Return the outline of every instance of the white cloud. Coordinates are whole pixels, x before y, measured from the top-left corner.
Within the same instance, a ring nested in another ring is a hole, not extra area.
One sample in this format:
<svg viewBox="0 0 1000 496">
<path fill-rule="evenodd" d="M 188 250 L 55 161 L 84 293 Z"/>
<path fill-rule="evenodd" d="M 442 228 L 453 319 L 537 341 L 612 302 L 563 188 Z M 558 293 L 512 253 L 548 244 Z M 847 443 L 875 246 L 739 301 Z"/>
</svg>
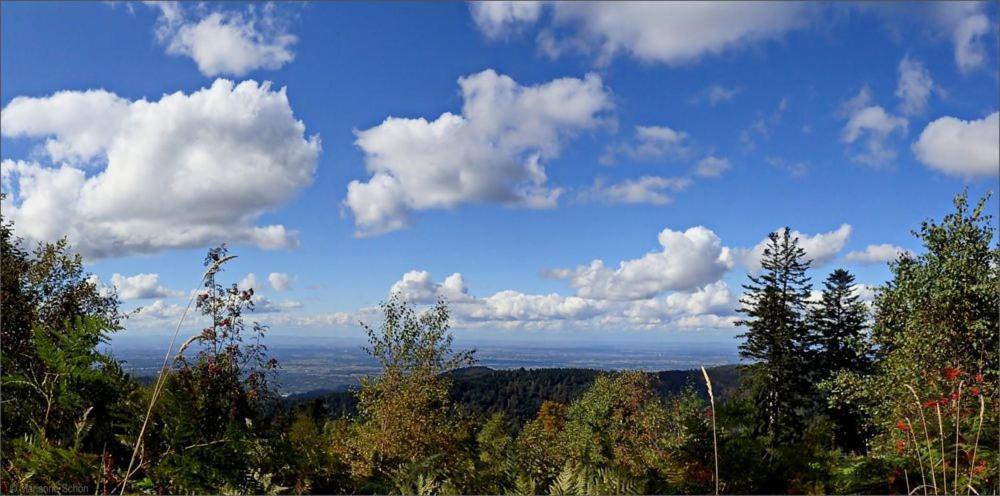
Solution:
<svg viewBox="0 0 1000 496">
<path fill-rule="evenodd" d="M 665 126 L 636 126 L 633 142 L 607 148 L 599 161 L 606 165 L 614 164 L 618 155 L 624 155 L 636 161 L 648 161 L 668 156 L 674 158 L 682 158 L 687 152 L 685 145 L 687 134 L 681 131 L 677 131 Z"/>
<path fill-rule="evenodd" d="M 729 160 L 725 158 L 721 158 L 713 156 L 706 156 L 696 164 L 695 174 L 702 177 L 719 177 L 726 171 L 732 167 Z"/>
<path fill-rule="evenodd" d="M 646 299 L 664 291 L 684 291 L 694 289 L 719 280 L 734 264 L 729 249 L 722 246 L 720 239 L 710 230 L 700 225 L 682 232 L 665 229 L 659 234 L 659 241 L 663 249 L 649 253 L 641 258 L 622 261 L 616 270 L 608 269 L 602 260 L 593 260 L 589 266 L 580 266 L 575 269 L 558 269 L 546 271 L 547 276 L 568 281 L 580 297 L 616 300 Z"/>
<path fill-rule="evenodd" d="M 255 292 L 258 288 L 258 282 L 255 273 L 248 273 L 237 285 L 239 289 L 244 291 L 253 289 Z"/>
<path fill-rule="evenodd" d="M 154 273 L 148 273 L 138 274 L 131 276 L 124 276 L 118 273 L 112 275 L 110 284 L 115 287 L 120 297 L 124 300 L 181 297 L 185 296 L 185 292 L 169 289 L 159 284 L 159 275 Z"/>
<path fill-rule="evenodd" d="M 934 5 L 935 11 L 933 15 L 943 28 L 951 32 L 951 36 L 954 47 L 955 62 L 960 71 L 967 73 L 982 66 L 986 59 L 986 46 L 984 42 L 991 29 L 995 31 L 995 26 L 983 10 L 985 3 L 975 2 L 948 2 Z"/>
<path fill-rule="evenodd" d="M 476 1 L 469 4 L 471 15 L 476 25 L 485 36 L 493 39 L 502 38 L 512 32 L 517 32 L 521 26 L 536 22 L 541 14 L 542 8 L 542 2 L 525 0 L 526 1 Z"/>
<path fill-rule="evenodd" d="M 882 107 L 871 103 L 870 90 L 865 86 L 857 95 L 845 103 L 842 108 L 842 114 L 847 117 L 847 122 L 842 130 L 841 141 L 846 144 L 850 145 L 860 140 L 864 141 L 863 150 L 857 152 L 852 155 L 852 159 L 871 166 L 880 166 L 890 164 L 895 160 L 897 154 L 893 146 L 889 141 L 892 135 L 898 130 L 900 135 L 906 132 L 908 121 L 904 118 L 891 115 Z"/>
<path fill-rule="evenodd" d="M 853 251 L 848 253 L 845 257 L 846 261 L 866 265 L 884 263 L 897 260 L 900 254 L 912 255 L 911 251 L 900 247 L 889 244 L 880 244 L 878 245 L 869 245 L 862 251 Z"/>
<path fill-rule="evenodd" d="M 156 29 L 157 40 L 165 45 L 168 54 L 186 56 L 194 60 L 202 74 L 209 77 L 225 74 L 241 76 L 258 69 L 277 69 L 294 59 L 293 45 L 297 42 L 297 37 L 289 33 L 287 23 L 277 15 L 275 4 L 268 3 L 259 9 L 252 5 L 244 12 L 225 10 L 211 12 L 197 19 L 190 18 L 191 12 L 184 4 L 169 2 L 151 3 L 161 11 Z"/>
<path fill-rule="evenodd" d="M 287 273 L 281 273 L 273 272 L 268 275 L 268 280 L 273 290 L 280 292 L 289 290 L 291 287 L 292 279 Z"/>
<path fill-rule="evenodd" d="M 707 2 L 547 2 L 553 14 L 551 24 L 543 28 L 538 37 L 539 47 L 549 55 L 557 56 L 566 51 L 581 51 L 595 54 L 598 64 L 604 64 L 621 52 L 641 61 L 678 65 L 695 62 L 704 56 L 737 50 L 763 41 L 780 39 L 786 32 L 806 26 L 812 7 L 803 3 Z M 488 10 L 507 14 L 488 17 L 499 21 L 481 22 L 477 9 L 473 8 L 473 17 L 485 34 L 494 38 L 536 22 L 540 15 L 536 6 L 522 8 L 531 12 L 520 15 L 508 14 L 514 7 L 493 4 Z"/>
<path fill-rule="evenodd" d="M 3 202 L 4 214 L 15 221 L 19 235 L 33 241 L 52 241 L 66 235 L 77 249 L 91 258 L 203 246 L 224 241 L 250 243 L 266 250 L 296 246 L 297 235 L 281 225 L 255 226 L 256 218 L 279 207 L 312 182 L 320 148 L 319 137 L 306 138 L 303 123 L 294 119 L 284 88 L 274 92 L 268 83 L 216 81 L 209 87 L 187 94 L 179 92 L 163 96 L 159 101 L 129 101 L 103 91 L 64 91 L 45 98 L 15 97 L 0 113 L 3 137 L 44 139 L 44 152 L 55 165 L 21 161 L 3 160 L 4 187 L 12 195 Z"/>
<path fill-rule="evenodd" d="M 730 101 L 743 90 L 738 87 L 733 87 L 729 88 L 719 84 L 713 84 L 703 90 L 697 95 L 691 99 L 691 103 L 697 103 L 704 101 L 713 107 L 719 104 Z"/>
<path fill-rule="evenodd" d="M 691 292 L 678 292 L 672 293 L 662 298 L 654 298 L 632 302 L 625 310 L 625 314 L 632 320 L 638 322 L 662 322 L 668 318 L 683 315 L 702 315 L 706 314 L 725 315 L 732 314 L 735 310 L 735 302 L 727 284 L 722 281 L 717 281 Z"/>
<path fill-rule="evenodd" d="M 282 313 L 302 309 L 303 305 L 300 301 L 290 300 L 274 301 L 260 295 L 254 295 L 252 299 L 254 306 L 253 312 L 258 314 L 269 313 Z"/>
<path fill-rule="evenodd" d="M 926 109 L 933 86 L 933 81 L 929 72 L 920 61 L 911 59 L 907 56 L 900 61 L 898 68 L 899 79 L 895 95 L 901 99 L 901 110 L 903 114 L 910 115 L 922 114 Z"/>
<path fill-rule="evenodd" d="M 582 79 L 564 78 L 533 86 L 522 86 L 509 77 L 487 70 L 458 80 L 463 101 L 461 116 L 446 112 L 435 120 L 389 117 L 380 125 L 357 132 L 356 144 L 365 155 L 365 165 L 372 176 L 367 182 L 351 181 L 344 205 L 353 213 L 358 236 L 380 234 L 407 226 L 411 211 L 454 207 L 466 203 L 497 203 L 534 208 L 554 207 L 562 189 L 548 187 L 543 161 L 558 156 L 565 141 L 580 131 L 596 128 L 602 121 L 602 113 L 612 107 L 611 97 L 598 76 L 591 74 Z"/>
<path fill-rule="evenodd" d="M 433 303 L 439 298 L 443 298 L 450 302 L 460 302 L 469 299 L 468 292 L 462 273 L 455 273 L 450 276 L 442 283 L 438 284 L 433 281 L 428 271 L 409 271 L 390 288 L 390 294 L 398 294 L 404 299 L 411 302 L 421 304 Z"/>
<path fill-rule="evenodd" d="M 644 176 L 637 179 L 626 179 L 617 183 L 609 184 L 602 178 L 598 178 L 592 187 L 582 193 L 580 198 L 586 201 L 594 201 L 612 204 L 647 204 L 662 205 L 670 203 L 672 199 L 667 193 L 673 191 L 679 191 L 689 187 L 691 180 L 684 178 L 668 178 L 656 176 Z"/>
<path fill-rule="evenodd" d="M 966 121 L 953 117 L 942 117 L 928 124 L 912 147 L 917 158 L 928 167 L 953 175 L 967 178 L 988 177 L 996 177 L 1000 172 L 1000 113 L 995 112 L 982 119 Z"/>
<path fill-rule="evenodd" d="M 622 329 L 660 329 L 731 328 L 733 319 L 729 317 L 734 311 L 735 303 L 727 285 L 720 281 L 684 292 L 674 292 L 663 297 L 628 301 L 622 301 L 555 294 L 530 294 L 512 290 L 504 290 L 485 297 L 470 296 L 461 273 L 452 274 L 443 283 L 436 283 L 427 271 L 410 271 L 392 286 L 389 293 L 397 293 L 409 301 L 419 305 L 430 304 L 443 295 L 447 298 L 457 327 L 469 328 L 538 329 L 604 329 L 611 327 Z M 356 314 L 341 313 L 313 319 L 328 324 L 334 320 L 340 325 L 350 325 L 359 320 L 376 320 L 381 317 L 370 309 L 361 309 Z"/>
<path fill-rule="evenodd" d="M 137 320 L 141 321 L 174 320 L 179 319 L 185 308 L 176 304 L 167 304 L 160 300 L 156 300 L 151 304 L 141 308 L 137 315 L 138 319 L 134 317 L 129 319 L 130 324 Z"/>
<path fill-rule="evenodd" d="M 822 266 L 833 260 L 846 244 L 852 232 L 852 227 L 848 224 L 842 224 L 838 229 L 824 233 L 820 233 L 810 236 L 795 230 L 791 231 L 791 238 L 798 238 L 798 244 L 805 251 L 807 259 L 812 260 L 812 267 Z M 752 248 L 734 250 L 745 267 L 752 271 L 761 269 L 761 260 L 764 251 L 770 240 L 766 238 Z M 781 235 L 785 228 L 776 231 Z"/>
</svg>

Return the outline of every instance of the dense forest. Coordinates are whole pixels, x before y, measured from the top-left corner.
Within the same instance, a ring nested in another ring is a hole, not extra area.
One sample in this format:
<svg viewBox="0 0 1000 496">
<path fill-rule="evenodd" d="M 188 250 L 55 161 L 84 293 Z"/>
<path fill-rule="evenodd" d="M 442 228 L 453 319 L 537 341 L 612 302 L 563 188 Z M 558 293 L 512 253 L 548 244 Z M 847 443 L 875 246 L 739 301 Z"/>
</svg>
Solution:
<svg viewBox="0 0 1000 496">
<path fill-rule="evenodd" d="M 568 404 L 589 389 L 598 377 L 607 373 L 598 370 L 563 368 L 494 370 L 480 365 L 444 372 L 451 382 L 450 400 L 458 406 L 476 414 L 489 415 L 500 413 L 520 426 L 534 418 L 542 404 L 546 401 Z M 284 400 L 286 408 L 304 410 L 318 418 L 338 419 L 356 415 L 358 402 L 356 389 L 339 391 L 317 391 L 291 395 Z M 653 389 L 663 400 L 682 392 L 688 387 L 707 398 L 705 388 L 697 388 L 696 384 L 703 379 L 700 371 L 671 370 L 649 373 Z M 737 365 L 710 368 L 716 396 L 725 399 L 738 385 Z"/>
<path fill-rule="evenodd" d="M 821 493 L 996 494 L 1000 488 L 1000 352 L 1000 254 L 988 197 L 973 203 L 959 194 L 949 215 L 920 223 L 914 233 L 924 247 L 918 255 L 900 255 L 870 306 L 858 298 L 852 274 L 839 268 L 823 278 L 814 299 L 810 262 L 789 228 L 770 234 L 760 270 L 748 275 L 741 301 L 742 354 L 748 366 L 668 376 L 631 371 L 598 374 L 580 371 L 490 371 L 476 368 L 473 350 L 453 350 L 447 301 L 419 309 L 395 295 L 382 304 L 383 321 L 367 323 L 368 351 L 381 365 L 381 374 L 365 379 L 337 414 L 323 401 L 282 402 L 272 384 L 279 365 L 259 339 L 269 330 L 247 318 L 254 305 L 252 292 L 221 281 L 229 255 L 224 246 L 208 252 L 205 275 L 193 307 L 209 324 L 167 356 L 162 374 L 148 384 L 131 377 L 99 346 L 128 323 L 117 296 L 99 291 L 66 241 L 25 247 L 8 221 L 0 222 L 2 296 L 2 407 L 0 487 L 3 493 L 304 493 L 433 494 Z"/>
</svg>

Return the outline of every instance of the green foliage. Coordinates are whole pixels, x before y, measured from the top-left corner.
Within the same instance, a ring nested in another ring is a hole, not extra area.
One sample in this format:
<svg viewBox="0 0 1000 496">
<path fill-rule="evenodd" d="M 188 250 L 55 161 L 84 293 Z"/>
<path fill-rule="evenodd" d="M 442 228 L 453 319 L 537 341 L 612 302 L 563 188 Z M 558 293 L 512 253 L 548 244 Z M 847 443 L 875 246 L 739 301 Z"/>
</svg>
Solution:
<svg viewBox="0 0 1000 496">
<path fill-rule="evenodd" d="M 812 405 L 811 383 L 814 377 L 811 365 L 810 332 L 805 319 L 808 299 L 811 288 L 806 272 L 810 263 L 805 257 L 805 252 L 798 244 L 798 239 L 792 237 L 790 229 L 786 228 L 779 232 L 771 232 L 761 260 L 761 271 L 759 275 L 749 274 L 750 283 L 744 286 L 747 294 L 741 299 L 742 307 L 739 311 L 747 316 L 736 324 L 746 326 L 745 340 L 740 346 L 741 356 L 754 362 L 747 367 L 747 382 L 758 405 L 756 427 L 758 432 L 770 436 L 773 443 L 778 444 L 796 440 L 802 432 Z"/>
<path fill-rule="evenodd" d="M 196 305 L 209 325 L 188 342 L 195 344 L 173 361 L 126 492 L 159 493 L 591 494 L 710 493 L 715 489 L 715 438 L 723 493 L 996 493 L 1000 488 L 997 442 L 1000 437 L 1000 394 L 996 345 L 1000 340 L 1000 255 L 985 198 L 972 209 L 963 194 L 942 222 L 926 221 L 916 233 L 926 251 L 891 263 L 893 279 L 878 291 L 872 316 L 854 293 L 854 276 L 839 268 L 828 276 L 820 299 L 809 305 L 808 261 L 788 229 L 770 236 L 759 274 L 751 274 L 742 310 L 748 331 L 741 352 L 751 362 L 742 372 L 747 387 L 738 389 L 735 368 L 711 369 L 717 394 L 714 410 L 706 400 L 697 372 L 600 372 L 580 370 L 495 371 L 472 367 L 472 352 L 453 353 L 448 306 L 443 302 L 421 310 L 395 296 L 381 306 L 386 317 L 378 328 L 367 327 L 370 353 L 382 364 L 382 373 L 364 380 L 358 392 L 280 405 L 273 389 L 274 362 L 261 340 L 267 328 L 243 318 L 253 307 L 253 293 L 217 283 L 211 271 Z M 123 322 L 116 295 L 98 290 L 64 242 L 24 250 L 9 224 L 0 223 L 3 324 L 0 384 L 3 389 L 0 488 L 4 492 L 118 492 L 153 389 L 131 381 L 112 357 L 99 349 Z M 224 247 L 208 252 L 207 266 L 227 256 Z"/>
<path fill-rule="evenodd" d="M 269 461 L 276 458 L 271 450 L 275 446 L 266 407 L 275 403 L 270 379 L 278 365 L 276 360 L 267 356 L 267 348 L 260 342 L 267 327 L 245 321 L 242 314 L 253 309 L 252 290 L 240 290 L 235 283 L 224 287 L 216 281 L 218 270 L 210 270 L 205 278 L 202 292 L 197 296 L 197 308 L 210 323 L 198 336 L 199 348 L 194 360 L 179 354 L 176 361 L 181 367 L 166 378 L 162 396 L 156 406 L 152 425 L 144 440 L 142 458 L 149 461 L 146 472 L 155 488 L 171 492 L 186 491 L 212 492 L 224 487 L 241 492 L 264 492 L 274 488 L 274 473 L 281 467 L 271 467 Z M 210 251 L 204 262 L 205 267 L 212 267 L 228 254 L 223 246 Z"/>
<path fill-rule="evenodd" d="M 360 483 L 371 477 L 382 484 L 400 486 L 398 482 L 389 484 L 406 467 L 415 464 L 427 464 L 426 469 L 439 473 L 443 477 L 460 477 L 455 473 L 472 451 L 472 425 L 452 408 L 448 393 L 450 382 L 442 372 L 473 362 L 472 351 L 452 353 L 449 326 L 450 317 L 447 306 L 442 302 L 419 314 L 413 306 L 395 296 L 382 304 L 384 318 L 381 327 L 376 329 L 363 324 L 369 335 L 370 346 L 366 349 L 384 367 L 381 376 L 364 379 L 358 395 L 359 421 L 353 425 L 344 450 L 350 465 L 352 476 Z M 406 480 L 405 487 L 414 487 L 415 480 Z"/>
<path fill-rule="evenodd" d="M 0 219 L 0 278 L 0 300 L 3 318 L 0 360 L 0 387 L 3 397 L 0 407 L 0 450 L 4 454 L 0 466 L 0 485 L 16 491 L 50 487 L 73 493 L 72 489 L 106 487 L 114 477 L 102 468 L 116 466 L 128 449 L 119 441 L 126 429 L 124 422 L 135 408 L 128 399 L 135 388 L 112 357 L 98 349 L 119 326 L 123 316 L 119 313 L 117 295 L 99 291 L 84 270 L 81 257 L 71 253 L 65 241 L 39 245 L 29 253 L 13 233 L 13 225 Z"/>
<path fill-rule="evenodd" d="M 808 320 L 816 355 L 813 364 L 819 388 L 825 392 L 833 388 L 827 382 L 838 374 L 849 373 L 864 376 L 871 372 L 872 363 L 870 339 L 867 332 L 869 312 L 857 293 L 854 283 L 854 276 L 844 269 L 835 269 L 825 281 L 820 301 L 810 308 Z M 862 411 L 851 405 L 835 401 L 824 401 L 824 412 L 835 424 L 834 430 L 838 445 L 850 451 L 859 452 L 864 450 L 865 443 L 872 434 Z"/>
</svg>

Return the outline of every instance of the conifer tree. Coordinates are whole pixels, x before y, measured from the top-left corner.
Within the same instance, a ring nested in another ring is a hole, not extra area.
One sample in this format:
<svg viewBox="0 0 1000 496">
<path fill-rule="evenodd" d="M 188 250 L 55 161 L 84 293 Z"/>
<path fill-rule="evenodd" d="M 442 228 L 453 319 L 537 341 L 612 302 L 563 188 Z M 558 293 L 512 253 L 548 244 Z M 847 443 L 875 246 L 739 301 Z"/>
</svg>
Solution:
<svg viewBox="0 0 1000 496">
<path fill-rule="evenodd" d="M 808 323 L 818 355 L 817 363 L 821 379 L 825 379 L 841 370 L 851 370 L 863 373 L 871 366 L 866 333 L 868 326 L 868 308 L 861 302 L 854 285 L 855 277 L 845 269 L 837 269 L 825 279 L 821 300 L 809 309 Z"/>
<path fill-rule="evenodd" d="M 845 269 L 836 269 L 825 280 L 821 299 L 809 309 L 808 323 L 816 356 L 814 368 L 818 381 L 828 381 L 842 373 L 850 373 L 862 376 L 870 373 L 872 366 L 868 333 L 868 308 L 861 302 L 854 283 L 856 278 Z M 826 414 L 835 425 L 835 437 L 839 446 L 854 451 L 863 449 L 869 430 L 863 414 L 852 404 L 826 401 L 829 385 L 825 382 L 818 382 Z"/>
<path fill-rule="evenodd" d="M 806 272 L 810 264 L 796 238 L 792 237 L 789 228 L 771 233 L 761 260 L 761 271 L 758 275 L 748 274 L 751 283 L 743 286 L 747 293 L 741 300 L 742 307 L 739 311 L 747 316 L 736 324 L 746 327 L 745 340 L 740 346 L 740 357 L 752 360 L 746 376 L 756 405 L 756 427 L 758 434 L 769 435 L 771 442 L 779 443 L 798 439 L 810 407 L 812 372 L 809 334 L 805 319 L 811 286 Z"/>
</svg>

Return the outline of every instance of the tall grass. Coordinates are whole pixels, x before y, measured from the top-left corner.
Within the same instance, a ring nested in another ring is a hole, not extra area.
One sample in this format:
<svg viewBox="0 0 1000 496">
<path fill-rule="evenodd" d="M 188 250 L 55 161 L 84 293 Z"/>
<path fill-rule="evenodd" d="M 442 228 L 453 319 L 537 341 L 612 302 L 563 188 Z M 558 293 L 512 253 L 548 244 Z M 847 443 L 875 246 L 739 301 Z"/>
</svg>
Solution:
<svg viewBox="0 0 1000 496">
<path fill-rule="evenodd" d="M 713 389 L 711 381 L 706 369 L 702 366 L 701 368 L 706 384 L 708 395 L 710 400 L 713 440 L 714 469 L 715 485 L 715 494 L 718 495 L 720 491 L 719 468 L 718 446 L 717 441 L 717 434 L 715 414 L 715 405 Z"/>
</svg>

